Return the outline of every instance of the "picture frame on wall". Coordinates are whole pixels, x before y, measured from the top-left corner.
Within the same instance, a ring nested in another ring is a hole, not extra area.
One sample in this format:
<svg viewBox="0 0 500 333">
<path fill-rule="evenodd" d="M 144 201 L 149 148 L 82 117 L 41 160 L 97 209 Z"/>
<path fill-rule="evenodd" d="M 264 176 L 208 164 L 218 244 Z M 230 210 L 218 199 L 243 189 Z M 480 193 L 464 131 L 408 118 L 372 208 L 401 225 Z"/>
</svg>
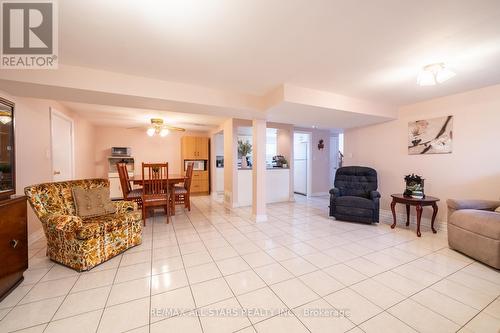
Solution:
<svg viewBox="0 0 500 333">
<path fill-rule="evenodd" d="M 438 154 L 447 154 L 452 153 L 453 129 L 453 116 L 444 116 L 446 117 L 433 118 L 429 119 L 412 121 L 408 123 L 408 151 L 409 155 Z"/>
</svg>

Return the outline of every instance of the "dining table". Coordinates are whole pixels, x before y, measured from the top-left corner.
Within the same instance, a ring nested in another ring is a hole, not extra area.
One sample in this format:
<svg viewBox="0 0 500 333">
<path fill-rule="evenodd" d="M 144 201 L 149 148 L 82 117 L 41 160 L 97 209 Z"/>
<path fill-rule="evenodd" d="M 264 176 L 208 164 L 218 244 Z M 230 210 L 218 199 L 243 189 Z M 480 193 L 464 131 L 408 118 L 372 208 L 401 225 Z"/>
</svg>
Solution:
<svg viewBox="0 0 500 333">
<path fill-rule="evenodd" d="M 177 184 L 183 183 L 186 179 L 185 175 L 181 174 L 169 174 L 168 176 L 168 186 L 170 186 L 170 193 L 173 193 L 173 187 Z M 148 179 L 144 180 L 141 176 L 134 176 L 130 178 L 130 181 L 132 181 L 134 185 L 142 186 L 146 183 L 147 185 Z M 172 205 L 172 209 L 170 209 L 171 215 L 175 215 L 175 205 Z M 164 179 L 166 183 L 167 179 Z"/>
</svg>

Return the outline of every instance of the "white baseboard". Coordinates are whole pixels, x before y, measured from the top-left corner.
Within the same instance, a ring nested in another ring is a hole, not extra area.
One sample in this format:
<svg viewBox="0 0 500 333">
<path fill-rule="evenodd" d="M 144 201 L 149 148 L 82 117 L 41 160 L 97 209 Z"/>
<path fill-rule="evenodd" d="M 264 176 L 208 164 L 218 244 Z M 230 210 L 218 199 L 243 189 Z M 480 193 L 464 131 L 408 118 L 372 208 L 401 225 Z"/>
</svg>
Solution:
<svg viewBox="0 0 500 333">
<path fill-rule="evenodd" d="M 309 196 L 313 197 L 324 196 L 329 195 L 329 192 L 316 192 L 314 193 L 313 193 Z"/>
<path fill-rule="evenodd" d="M 40 228 L 40 229 L 28 235 L 28 246 L 32 245 L 36 242 L 44 237 L 44 233 L 43 228 Z"/>
<path fill-rule="evenodd" d="M 383 209 L 380 209 L 380 223 L 389 224 L 393 224 L 393 218 L 392 211 Z M 439 231 L 447 231 L 447 222 L 436 219 L 434 225 L 435 229 Z M 400 213 L 396 213 L 397 226 L 404 226 L 406 222 L 406 213 Z M 431 230 L 431 219 L 422 217 L 421 220 L 421 229 L 426 230 Z M 410 216 L 410 226 L 416 227 L 416 217 L 413 213 Z"/>
</svg>

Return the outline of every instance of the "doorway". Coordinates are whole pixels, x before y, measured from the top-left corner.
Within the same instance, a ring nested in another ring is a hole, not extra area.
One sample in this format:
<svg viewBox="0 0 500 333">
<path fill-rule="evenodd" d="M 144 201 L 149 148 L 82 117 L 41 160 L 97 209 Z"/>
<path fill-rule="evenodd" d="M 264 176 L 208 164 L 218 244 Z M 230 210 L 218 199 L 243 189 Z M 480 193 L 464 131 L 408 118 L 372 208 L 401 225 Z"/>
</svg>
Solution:
<svg viewBox="0 0 500 333">
<path fill-rule="evenodd" d="M 73 120 L 57 110 L 50 108 L 51 130 L 52 169 L 53 177 L 53 181 L 64 181 L 74 179 L 74 125 Z"/>
<path fill-rule="evenodd" d="M 311 169 L 310 164 L 310 155 L 311 133 L 295 132 L 294 137 L 294 193 L 304 195 L 310 195 L 310 173 Z"/>
</svg>

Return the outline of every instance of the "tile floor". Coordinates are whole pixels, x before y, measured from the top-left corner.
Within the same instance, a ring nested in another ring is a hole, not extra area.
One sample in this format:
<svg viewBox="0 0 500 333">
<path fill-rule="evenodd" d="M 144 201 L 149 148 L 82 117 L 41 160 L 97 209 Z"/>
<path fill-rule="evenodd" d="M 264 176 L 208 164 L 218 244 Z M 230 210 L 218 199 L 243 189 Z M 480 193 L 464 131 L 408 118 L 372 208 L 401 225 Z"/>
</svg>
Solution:
<svg viewBox="0 0 500 333">
<path fill-rule="evenodd" d="M 141 245 L 85 273 L 79 273 L 49 261 L 44 255 L 44 241 L 40 241 L 30 249 L 30 267 L 22 284 L 0 304 L 0 332 L 242 332 L 468 332 L 500 332 L 500 273 L 447 248 L 445 230 L 435 235 L 426 231 L 418 240 L 414 231 L 401 226 L 392 231 L 386 224 L 370 225 L 348 223 L 327 219 L 327 198 L 307 199 L 299 197 L 297 202 L 268 205 L 269 222 L 257 224 L 251 221 L 249 208 L 225 210 L 220 203 L 206 197 L 195 197 L 191 213 L 178 212 L 171 224 L 165 224 L 165 217 L 159 213 L 148 221 Z"/>
</svg>

